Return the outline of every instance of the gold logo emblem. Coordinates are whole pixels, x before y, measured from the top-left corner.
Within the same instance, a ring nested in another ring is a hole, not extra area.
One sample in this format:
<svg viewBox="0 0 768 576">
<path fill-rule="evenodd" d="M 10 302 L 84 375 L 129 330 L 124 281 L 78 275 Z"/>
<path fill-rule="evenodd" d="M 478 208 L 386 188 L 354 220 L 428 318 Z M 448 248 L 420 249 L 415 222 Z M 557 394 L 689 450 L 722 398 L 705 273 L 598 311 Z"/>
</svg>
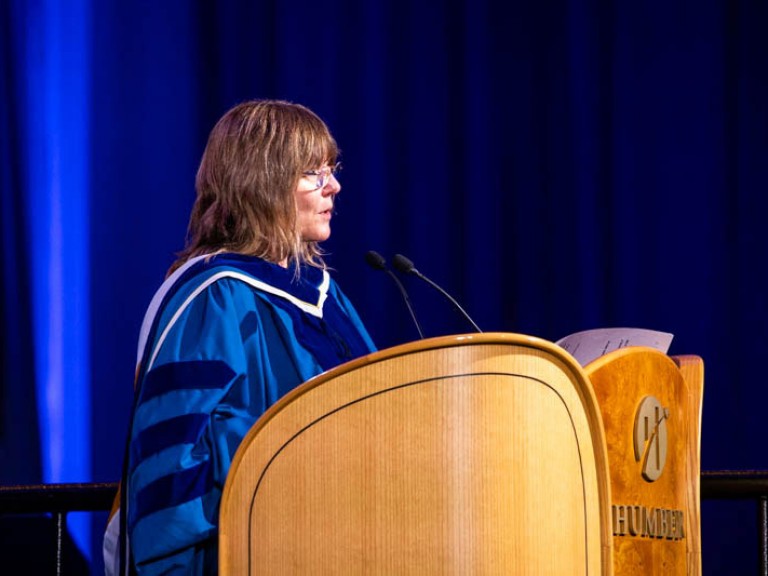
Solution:
<svg viewBox="0 0 768 576">
<path fill-rule="evenodd" d="M 666 461 L 667 451 L 667 432 L 666 421 L 669 416 L 669 409 L 662 406 L 656 397 L 646 396 L 641 402 L 635 415 L 634 432 L 634 450 L 635 460 L 642 463 L 642 477 L 649 482 L 654 482 L 660 477 Z"/>
</svg>

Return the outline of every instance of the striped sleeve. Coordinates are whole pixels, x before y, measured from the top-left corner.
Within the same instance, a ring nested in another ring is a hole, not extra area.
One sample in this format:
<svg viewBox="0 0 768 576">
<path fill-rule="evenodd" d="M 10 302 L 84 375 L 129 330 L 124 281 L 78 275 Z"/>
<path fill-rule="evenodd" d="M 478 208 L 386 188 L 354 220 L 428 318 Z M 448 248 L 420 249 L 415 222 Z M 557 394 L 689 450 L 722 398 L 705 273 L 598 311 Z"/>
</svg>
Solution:
<svg viewBox="0 0 768 576">
<path fill-rule="evenodd" d="M 230 404 L 231 399 L 248 399 L 240 389 L 248 387 L 244 347 L 240 331 L 242 303 L 236 302 L 236 296 L 227 284 L 219 283 L 209 288 L 184 309 L 167 332 L 154 362 L 143 378 L 134 415 L 128 481 L 128 527 L 133 555 L 139 574 L 168 572 L 168 564 L 205 563 L 205 547 L 210 548 L 214 560 L 220 498 L 229 462 L 229 454 L 221 456 L 214 436 L 221 433 L 222 428 L 248 429 L 259 415 Z M 189 558 L 199 553 L 201 558 Z"/>
</svg>

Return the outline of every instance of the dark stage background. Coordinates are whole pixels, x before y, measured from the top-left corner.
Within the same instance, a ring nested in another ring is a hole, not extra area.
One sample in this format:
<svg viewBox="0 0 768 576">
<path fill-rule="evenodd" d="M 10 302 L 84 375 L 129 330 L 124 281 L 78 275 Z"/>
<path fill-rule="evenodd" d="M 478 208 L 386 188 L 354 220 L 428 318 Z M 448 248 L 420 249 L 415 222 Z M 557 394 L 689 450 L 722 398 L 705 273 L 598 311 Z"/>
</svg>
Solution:
<svg viewBox="0 0 768 576">
<path fill-rule="evenodd" d="M 423 272 L 452 292 L 484 330 L 516 332 L 552 339 L 594 327 L 631 326 L 673 332 L 672 354 L 702 355 L 706 370 L 702 449 L 703 469 L 768 468 L 764 419 L 768 389 L 760 368 L 768 341 L 766 196 L 768 175 L 768 3 L 763 1 L 675 2 L 466 0 L 462 1 L 232 1 L 3 0 L 0 4 L 0 121 L 2 384 L 0 388 L 0 480 L 4 483 L 117 481 L 130 403 L 136 341 L 144 309 L 183 242 L 197 164 L 208 133 L 217 118 L 238 101 L 259 97 L 283 98 L 306 104 L 327 121 L 343 150 L 344 172 L 328 260 L 381 348 L 418 337 L 393 283 L 364 264 L 365 250 L 407 254 Z M 756 571 L 755 513 L 748 504 L 703 502 L 703 561 L 705 574 L 742 574 Z M 466 332 L 471 328 L 427 286 L 405 279 L 427 336 Z M 72 519 L 73 534 L 97 574 L 102 570 L 98 545 L 105 518 L 98 514 Z"/>
</svg>

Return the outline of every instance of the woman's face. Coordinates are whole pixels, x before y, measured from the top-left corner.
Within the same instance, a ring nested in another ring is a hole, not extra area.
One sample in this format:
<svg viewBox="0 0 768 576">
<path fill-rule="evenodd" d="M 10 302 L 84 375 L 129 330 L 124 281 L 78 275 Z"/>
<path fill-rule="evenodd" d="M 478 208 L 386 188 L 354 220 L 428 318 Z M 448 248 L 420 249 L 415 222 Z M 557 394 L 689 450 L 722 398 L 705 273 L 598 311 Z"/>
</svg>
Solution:
<svg viewBox="0 0 768 576">
<path fill-rule="evenodd" d="M 325 177 L 315 174 L 303 175 L 299 182 L 296 192 L 297 218 L 297 226 L 303 241 L 308 242 L 321 242 L 329 238 L 331 231 L 330 227 L 335 197 L 339 193 L 341 186 L 326 164 L 318 170 L 313 172 L 325 172 Z M 319 181 L 325 180 L 321 186 L 317 186 Z"/>
</svg>

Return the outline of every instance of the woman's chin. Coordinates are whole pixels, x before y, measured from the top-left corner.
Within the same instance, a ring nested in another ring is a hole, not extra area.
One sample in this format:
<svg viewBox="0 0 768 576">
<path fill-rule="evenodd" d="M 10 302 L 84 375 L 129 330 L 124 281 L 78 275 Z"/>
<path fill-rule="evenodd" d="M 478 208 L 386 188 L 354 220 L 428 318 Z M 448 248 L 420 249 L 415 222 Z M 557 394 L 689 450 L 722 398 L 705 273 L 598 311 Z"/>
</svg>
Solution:
<svg viewBox="0 0 768 576">
<path fill-rule="evenodd" d="M 322 242 L 326 240 L 330 237 L 331 233 L 330 227 L 316 229 L 308 233 L 303 234 L 302 237 L 305 242 Z"/>
</svg>

